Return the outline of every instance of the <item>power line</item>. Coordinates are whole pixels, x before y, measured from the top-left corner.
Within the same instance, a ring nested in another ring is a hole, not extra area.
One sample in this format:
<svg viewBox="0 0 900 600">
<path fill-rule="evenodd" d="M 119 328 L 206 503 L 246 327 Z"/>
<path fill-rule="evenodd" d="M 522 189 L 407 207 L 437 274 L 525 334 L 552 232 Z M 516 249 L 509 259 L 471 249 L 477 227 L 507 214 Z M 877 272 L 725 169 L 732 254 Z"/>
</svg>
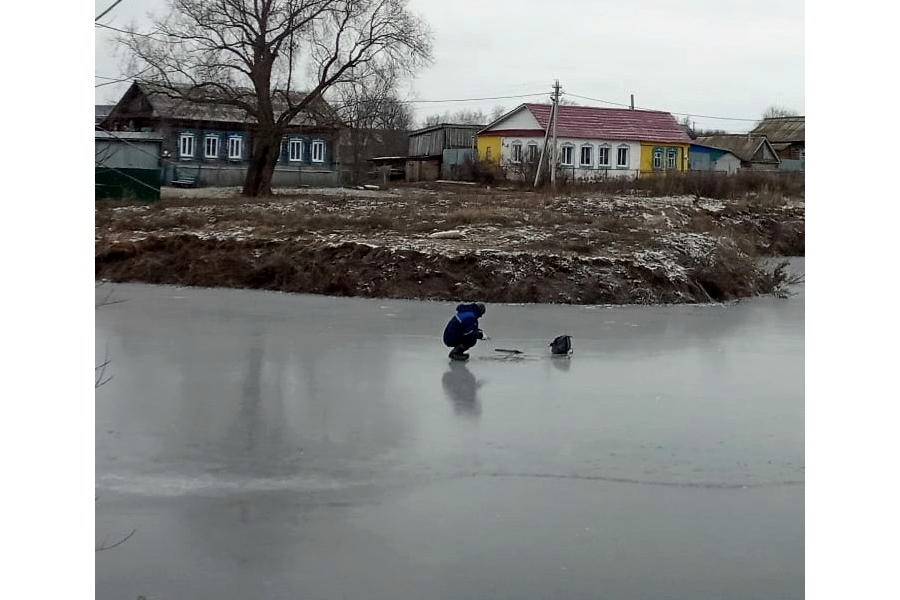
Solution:
<svg viewBox="0 0 900 600">
<path fill-rule="evenodd" d="M 116 27 L 97 22 L 96 22 L 94 27 L 98 27 L 121 33 L 128 35 L 132 35 L 140 37 L 144 37 L 159 42 L 164 42 L 168 44 L 179 44 L 184 41 L 179 39 L 163 40 L 155 37 L 151 34 L 141 33 L 134 31 L 130 31 Z"/>
<path fill-rule="evenodd" d="M 111 26 L 106 24 L 95 22 L 95 27 L 99 27 L 122 33 L 128 34 L 135 33 L 135 35 L 144 35 L 147 37 L 150 37 L 145 34 L 141 34 L 134 32 L 130 32 L 126 30 Z"/>
<path fill-rule="evenodd" d="M 97 88 L 115 84 L 127 81 L 131 79 L 130 77 L 128 78 L 121 79 L 109 81 L 103 83 L 97 84 L 95 84 L 95 88 Z"/>
<path fill-rule="evenodd" d="M 582 96 L 578 95 L 568 92 L 563 92 L 564 95 L 586 100 L 589 100 L 602 103 L 607 104 L 624 107 L 626 108 L 630 108 L 630 105 L 616 102 Z"/>
<path fill-rule="evenodd" d="M 396 102 L 404 104 L 437 103 L 463 102 L 523 98 L 546 95 L 546 92 L 536 92 L 536 93 L 513 95 L 509 95 L 485 97 L 461 98 L 438 99 L 402 100 L 397 98 Z M 94 86 L 98 87 L 129 80 L 142 74 L 153 68 L 149 66 L 138 73 L 131 76 L 122 78 L 118 78 L 107 76 L 94 75 L 95 78 L 110 80 L 108 83 L 102 83 Z"/>
<path fill-rule="evenodd" d="M 732 117 L 727 117 L 678 112 L 670 111 L 666 111 L 674 115 L 731 121 L 743 121 L 756 123 L 760 119 L 755 119 Z M 566 95 L 581 99 L 628 108 L 630 108 L 630 105 L 606 100 L 588 97 L 566 92 Z M 657 109 L 652 109 L 637 107 L 641 110 L 655 110 Z"/>
<path fill-rule="evenodd" d="M 153 67 L 149 66 L 138 72 L 130 76 L 116 78 L 112 77 L 96 75 L 93 77 L 107 80 L 106 82 L 95 85 L 95 88 L 111 85 L 131 80 L 141 75 L 151 69 Z"/>
<path fill-rule="evenodd" d="M 547 95 L 547 92 L 537 92 L 539 93 L 522 94 L 518 95 L 496 96 L 491 97 L 469 98 L 445 99 L 434 99 L 412 100 L 401 100 L 400 102 L 411 104 L 422 103 L 434 103 L 459 102 L 493 100 L 522 98 Z"/>
<path fill-rule="evenodd" d="M 117 0 L 105 10 L 97 16 L 95 18 L 95 22 L 98 21 L 117 6 L 122 0 Z"/>
<path fill-rule="evenodd" d="M 106 168 L 111 170 L 155 192 L 159 191 L 158 189 L 140 180 L 117 168 L 109 166 L 103 163 L 103 159 L 99 161 L 95 161 L 95 166 Z"/>
</svg>

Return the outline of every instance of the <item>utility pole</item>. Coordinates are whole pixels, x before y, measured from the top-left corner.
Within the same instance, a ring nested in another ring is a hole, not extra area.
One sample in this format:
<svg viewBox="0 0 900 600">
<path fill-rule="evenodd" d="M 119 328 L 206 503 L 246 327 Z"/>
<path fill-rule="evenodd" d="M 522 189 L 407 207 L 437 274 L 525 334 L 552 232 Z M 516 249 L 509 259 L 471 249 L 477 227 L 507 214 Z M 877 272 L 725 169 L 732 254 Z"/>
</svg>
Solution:
<svg viewBox="0 0 900 600">
<path fill-rule="evenodd" d="M 552 142 L 550 158 L 550 172 L 551 186 L 555 191 L 556 185 L 556 171 L 558 147 L 557 146 L 557 132 L 556 127 L 558 111 L 560 83 L 556 79 L 554 86 L 554 93 L 552 98 L 553 102 L 551 116 Z"/>
<path fill-rule="evenodd" d="M 550 131 L 549 123 L 552 122 L 553 116 L 553 107 L 551 107 L 551 114 L 548 120 L 548 127 L 546 128 L 545 135 L 541 151 L 540 157 L 538 161 L 534 182 L 534 187 L 537 188 L 540 178 L 544 163 L 545 156 L 549 156 L 548 150 L 548 146 Z"/>
<path fill-rule="evenodd" d="M 542 146 L 539 160 L 537 164 L 537 170 L 534 181 L 534 188 L 538 186 L 544 162 L 545 155 L 548 157 L 548 163 L 552 182 L 555 178 L 554 171 L 554 163 L 553 152 L 548 143 L 550 139 L 551 131 L 554 127 L 556 115 L 559 84 L 557 79 L 554 88 L 554 92 L 551 96 L 552 105 L 551 106 L 551 111 L 545 133 L 544 141 Z"/>
</svg>

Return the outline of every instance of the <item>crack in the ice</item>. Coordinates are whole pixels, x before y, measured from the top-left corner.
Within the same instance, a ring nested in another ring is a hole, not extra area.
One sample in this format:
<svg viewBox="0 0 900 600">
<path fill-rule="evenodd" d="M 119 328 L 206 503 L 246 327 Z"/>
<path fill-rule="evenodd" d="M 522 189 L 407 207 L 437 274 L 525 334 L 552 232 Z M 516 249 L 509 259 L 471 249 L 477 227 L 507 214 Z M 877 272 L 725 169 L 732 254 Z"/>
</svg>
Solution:
<svg viewBox="0 0 900 600">
<path fill-rule="evenodd" d="M 791 480 L 760 482 L 740 482 L 736 483 L 654 480 L 596 475 L 547 473 L 503 472 L 480 473 L 475 472 L 461 475 L 458 477 L 511 478 L 559 479 L 574 480 L 597 481 L 603 482 L 687 488 L 710 489 L 743 489 L 805 485 L 805 480 Z"/>
</svg>

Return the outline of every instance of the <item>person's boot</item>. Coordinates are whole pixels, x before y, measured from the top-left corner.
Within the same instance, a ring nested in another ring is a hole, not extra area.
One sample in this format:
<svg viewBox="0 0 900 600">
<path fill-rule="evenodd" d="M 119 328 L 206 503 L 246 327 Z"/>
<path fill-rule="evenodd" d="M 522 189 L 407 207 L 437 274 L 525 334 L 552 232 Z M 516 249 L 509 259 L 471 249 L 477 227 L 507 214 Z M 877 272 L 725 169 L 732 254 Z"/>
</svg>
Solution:
<svg viewBox="0 0 900 600">
<path fill-rule="evenodd" d="M 462 346 L 456 346 L 449 352 L 449 357 L 454 360 L 460 360 L 464 361 L 468 359 L 469 355 L 465 353 Z"/>
</svg>

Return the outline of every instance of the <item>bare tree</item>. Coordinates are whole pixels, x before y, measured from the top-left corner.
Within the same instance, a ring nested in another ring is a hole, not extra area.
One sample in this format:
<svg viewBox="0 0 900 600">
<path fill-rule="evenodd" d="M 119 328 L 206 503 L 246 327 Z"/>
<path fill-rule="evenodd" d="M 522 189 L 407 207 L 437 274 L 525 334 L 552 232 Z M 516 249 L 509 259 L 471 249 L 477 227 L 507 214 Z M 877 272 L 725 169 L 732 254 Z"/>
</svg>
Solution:
<svg viewBox="0 0 900 600">
<path fill-rule="evenodd" d="M 696 139 L 698 137 L 716 135 L 725 135 L 729 133 L 725 130 L 721 129 L 704 129 L 696 128 L 692 130 L 693 134 L 692 139 Z"/>
<path fill-rule="evenodd" d="M 346 150 L 352 170 L 350 174 L 353 183 L 360 183 L 366 158 L 377 147 L 384 149 L 394 148 L 398 153 L 406 153 L 406 134 L 413 126 L 413 116 L 411 108 L 399 99 L 396 88 L 397 77 L 393 69 L 373 70 L 365 76 L 335 86 L 336 109 L 346 127 L 343 146 Z"/>
<path fill-rule="evenodd" d="M 120 39 L 161 92 L 199 104 L 230 106 L 242 110 L 255 122 L 248 173 L 242 190 L 245 196 L 269 195 L 283 135 L 289 124 L 313 111 L 323 110 L 322 95 L 337 84 L 362 77 L 371 69 L 389 67 L 410 73 L 431 58 L 431 37 L 425 23 L 406 9 L 407 0 L 170 0 L 170 14 L 155 20 L 151 32 L 132 31 Z M 303 83 L 306 89 L 301 94 L 296 85 Z"/>
<path fill-rule="evenodd" d="M 493 120 L 490 116 L 480 109 L 460 109 L 454 112 L 446 112 L 439 114 L 428 115 L 424 120 L 423 127 L 427 127 L 444 123 L 480 125 L 485 125 Z"/>
<path fill-rule="evenodd" d="M 422 127 L 429 127 L 443 123 L 449 121 L 448 113 L 441 114 L 432 114 L 425 117 L 422 122 Z"/>
<path fill-rule="evenodd" d="M 784 117 L 799 116 L 799 113 L 795 110 L 776 105 L 771 105 L 762 113 L 762 119 Z"/>
</svg>

